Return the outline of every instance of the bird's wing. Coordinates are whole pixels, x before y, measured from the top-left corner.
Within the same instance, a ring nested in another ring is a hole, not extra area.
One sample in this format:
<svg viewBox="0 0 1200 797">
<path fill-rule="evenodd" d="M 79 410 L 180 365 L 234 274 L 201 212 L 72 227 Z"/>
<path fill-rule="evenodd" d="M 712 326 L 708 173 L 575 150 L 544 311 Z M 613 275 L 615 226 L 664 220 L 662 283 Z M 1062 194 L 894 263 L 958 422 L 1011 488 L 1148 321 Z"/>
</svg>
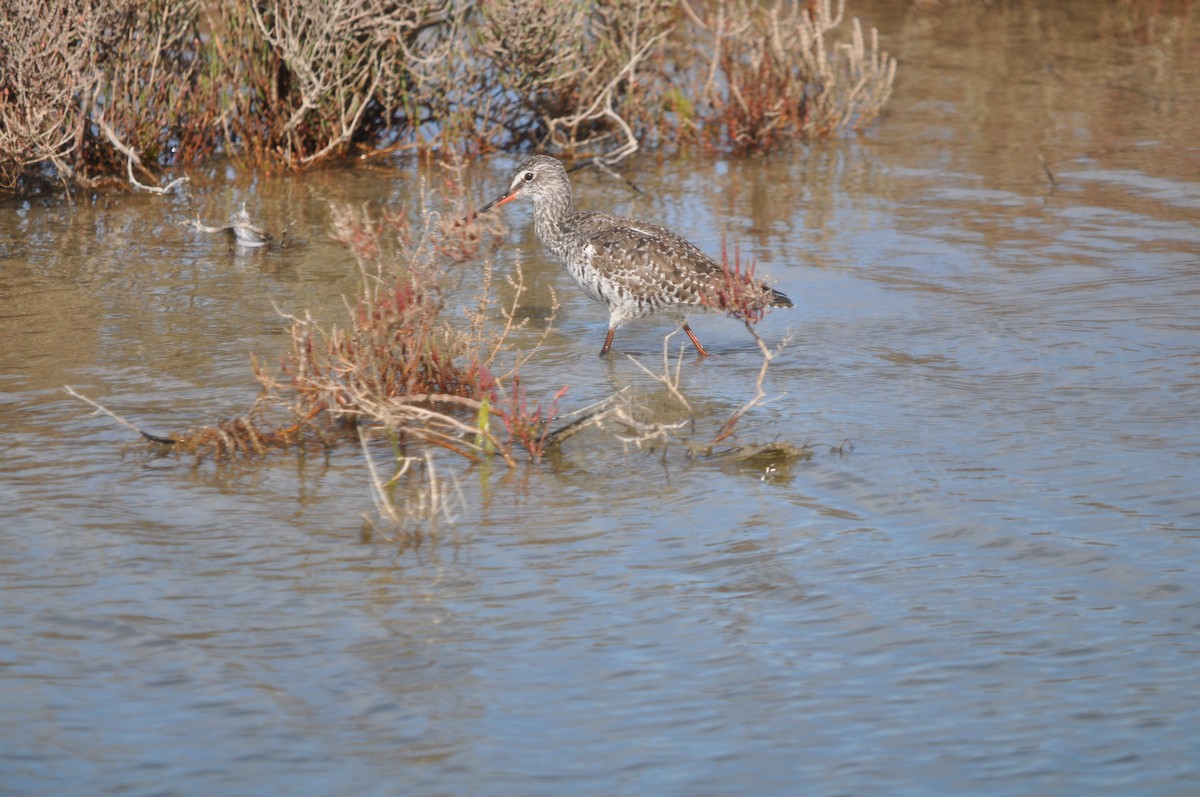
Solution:
<svg viewBox="0 0 1200 797">
<path fill-rule="evenodd" d="M 607 275 L 630 283 L 672 285 L 695 291 L 709 288 L 721 275 L 722 267 L 684 238 L 658 225 L 596 213 L 586 220 L 585 231 L 587 242 L 594 247 L 593 265 Z"/>
<path fill-rule="evenodd" d="M 681 236 L 657 225 L 596 212 L 581 220 L 588 244 L 595 248 L 591 265 L 611 280 L 624 284 L 635 292 L 652 293 L 687 304 L 701 304 L 734 312 L 770 306 L 793 307 L 791 300 L 753 276 L 751 271 L 738 277 L 736 269 L 728 273 L 725 268 Z"/>
</svg>

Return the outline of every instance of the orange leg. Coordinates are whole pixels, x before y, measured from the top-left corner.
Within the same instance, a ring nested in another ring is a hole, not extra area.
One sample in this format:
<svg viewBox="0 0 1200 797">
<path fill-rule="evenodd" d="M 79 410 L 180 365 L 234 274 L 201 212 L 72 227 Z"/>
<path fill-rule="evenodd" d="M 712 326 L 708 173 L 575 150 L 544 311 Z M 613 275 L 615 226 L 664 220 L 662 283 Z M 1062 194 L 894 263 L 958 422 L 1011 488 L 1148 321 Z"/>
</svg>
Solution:
<svg viewBox="0 0 1200 797">
<path fill-rule="evenodd" d="M 682 324 L 682 328 L 697 350 L 701 358 L 709 356 L 707 351 L 700 342 L 688 324 L 686 322 Z"/>
<path fill-rule="evenodd" d="M 615 333 L 615 328 L 611 326 L 608 330 L 605 342 L 599 354 L 603 357 L 605 355 L 609 352 Z"/>
</svg>

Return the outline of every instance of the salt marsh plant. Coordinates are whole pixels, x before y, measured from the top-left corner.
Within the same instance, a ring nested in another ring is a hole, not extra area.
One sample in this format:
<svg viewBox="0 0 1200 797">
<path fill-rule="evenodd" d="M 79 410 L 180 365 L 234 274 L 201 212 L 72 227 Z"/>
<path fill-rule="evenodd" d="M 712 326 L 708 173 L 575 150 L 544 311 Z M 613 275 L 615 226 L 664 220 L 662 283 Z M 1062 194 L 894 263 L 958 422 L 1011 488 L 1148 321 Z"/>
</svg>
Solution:
<svg viewBox="0 0 1200 797">
<path fill-rule="evenodd" d="M 563 409 L 570 395 L 564 384 L 528 384 L 521 372 L 552 329 L 556 306 L 524 352 L 512 345 L 513 333 L 527 323 L 521 304 L 525 289 L 519 262 L 502 284 L 495 275 L 488 252 L 499 231 L 477 225 L 495 223 L 485 217 L 447 222 L 441 213 L 429 209 L 434 195 L 423 191 L 421 208 L 411 217 L 358 206 L 333 207 L 330 235 L 344 246 L 359 271 L 359 285 L 338 322 L 321 322 L 307 312 L 281 315 L 289 334 L 285 350 L 273 357 L 252 360 L 261 393 L 245 413 L 169 436 L 142 433 L 153 445 L 169 447 L 176 455 L 223 468 L 291 450 L 318 451 L 358 444 L 364 449 L 378 511 L 376 522 L 380 535 L 427 533 L 433 524 L 451 521 L 462 501 L 456 480 L 466 465 L 496 463 L 511 470 L 568 456 L 562 444 L 591 429 L 601 436 L 577 438 L 581 450 L 618 442 L 627 448 L 679 451 L 724 460 L 747 449 L 733 440 L 740 418 L 765 402 L 767 370 L 776 353 L 755 332 L 757 294 L 743 288 L 754 269 L 740 260 L 736 246 L 723 254 L 730 289 L 713 294 L 713 306 L 742 320 L 763 356 L 749 399 L 724 419 L 698 413 L 681 389 L 682 353 L 672 362 L 665 341 L 662 370 L 634 361 L 662 391 L 666 401 L 645 401 L 645 390 L 620 389 L 599 404 Z M 478 246 L 478 288 L 463 290 L 456 255 Z M 805 452 L 783 444 L 770 447 L 773 456 L 796 458 Z M 100 411 L 108 410 L 71 391 Z"/>
<path fill-rule="evenodd" d="M 515 353 L 506 371 L 498 365 L 509 333 L 522 322 L 515 315 L 523 287 L 519 270 L 509 280 L 514 303 L 495 311 L 501 323 L 489 323 L 495 304 L 491 268 L 486 269 L 467 325 L 454 324 L 446 311 L 449 294 L 457 287 L 439 250 L 449 245 L 438 214 L 425 213 L 416 231 L 404 216 L 377 214 L 360 208 L 337 208 L 333 214 L 333 236 L 355 255 L 361 283 L 342 323 L 321 324 L 309 314 L 284 316 L 290 331 L 290 344 L 276 368 L 256 359 L 255 372 L 262 387 L 260 398 L 244 418 L 194 430 L 176 438 L 176 449 L 204 459 L 263 453 L 270 448 L 338 445 L 350 431 L 363 427 L 384 430 L 402 447 L 410 443 L 437 447 L 475 461 L 495 456 L 515 466 L 520 444 L 534 437 L 504 437 L 479 419 L 494 416 L 508 425 L 531 427 L 538 423 L 535 405 L 523 398 L 519 405 L 505 400 L 517 387 L 516 371 L 523 358 Z M 460 234 L 483 238 L 467 224 L 454 230 Z M 528 410 L 536 417 L 528 419 L 519 415 Z M 525 449 L 531 457 L 541 452 Z"/>
<path fill-rule="evenodd" d="M 563 3 L 558 0 L 273 0 L 253 3 L 223 0 L 7 0 L 0 22 L 0 188 L 20 192 L 57 184 L 71 190 L 124 186 L 163 188 L 163 172 L 221 154 L 271 168 L 303 169 L 326 161 L 400 150 L 473 155 L 491 150 L 545 149 L 611 164 L 646 146 L 679 145 L 692 141 L 726 151 L 763 151 L 790 141 L 864 126 L 879 112 L 890 93 L 896 63 L 880 49 L 877 34 L 845 19 L 843 0 L 774 0 L 616 0 Z"/>
<path fill-rule="evenodd" d="M 709 5 L 704 14 L 683 3 L 695 30 L 708 42 L 706 77 L 696 99 L 709 109 L 707 116 L 717 124 L 703 127 L 704 139 L 721 143 L 737 151 L 764 151 L 797 134 L 816 137 L 831 134 L 846 128 L 863 128 L 879 114 L 890 95 L 897 62 L 880 48 L 877 30 L 871 29 L 868 42 L 857 19 L 850 20 L 850 41 L 835 44 L 830 39 L 845 20 L 845 0 L 838 0 L 835 12 L 830 0 L 819 0 L 805 4 L 778 2 L 765 4 L 751 0 L 727 0 Z"/>
</svg>

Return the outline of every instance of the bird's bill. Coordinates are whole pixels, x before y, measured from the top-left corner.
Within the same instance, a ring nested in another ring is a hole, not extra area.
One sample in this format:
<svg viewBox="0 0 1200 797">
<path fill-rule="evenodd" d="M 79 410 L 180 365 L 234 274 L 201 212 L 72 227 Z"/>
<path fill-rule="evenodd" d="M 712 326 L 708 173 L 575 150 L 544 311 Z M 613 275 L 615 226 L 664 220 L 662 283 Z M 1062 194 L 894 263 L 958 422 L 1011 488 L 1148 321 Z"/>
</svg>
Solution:
<svg viewBox="0 0 1200 797">
<path fill-rule="evenodd" d="M 493 207 L 497 207 L 517 198 L 517 194 L 515 192 L 509 191 L 496 198 L 496 199 L 486 204 L 477 211 L 479 213 L 484 213 Z"/>
</svg>

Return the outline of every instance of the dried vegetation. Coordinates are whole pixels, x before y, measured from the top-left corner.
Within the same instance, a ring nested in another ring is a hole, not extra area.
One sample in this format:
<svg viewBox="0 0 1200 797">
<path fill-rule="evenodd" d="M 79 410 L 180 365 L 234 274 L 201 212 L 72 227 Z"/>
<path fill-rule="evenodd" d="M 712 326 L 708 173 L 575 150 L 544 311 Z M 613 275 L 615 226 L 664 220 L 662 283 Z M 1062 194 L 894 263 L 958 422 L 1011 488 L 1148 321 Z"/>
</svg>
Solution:
<svg viewBox="0 0 1200 797">
<path fill-rule="evenodd" d="M 323 325 L 308 314 L 283 316 L 290 332 L 288 347 L 277 362 L 253 361 L 261 393 L 246 413 L 169 437 L 149 434 L 71 390 L 71 394 L 196 464 L 213 461 L 223 467 L 291 449 L 318 450 L 361 444 L 372 479 L 377 508 L 376 533 L 386 536 L 422 536 L 438 521 L 451 520 L 464 501 L 457 485 L 458 463 L 515 468 L 564 455 L 564 443 L 589 429 L 632 450 L 666 452 L 668 448 L 733 464 L 767 460 L 790 462 L 809 456 L 809 450 L 783 443 L 745 447 L 734 440 L 735 427 L 748 411 L 765 403 L 768 368 L 777 353 L 757 335 L 754 324 L 761 316 L 759 291 L 744 289 L 754 270 L 741 262 L 735 246 L 724 264 L 733 288 L 713 297 L 715 306 L 742 321 L 761 352 L 762 362 L 747 400 L 723 418 L 709 410 L 697 412 L 680 387 L 684 347 L 673 361 L 667 337 L 659 369 L 634 361 L 648 379 L 619 390 L 601 403 L 567 411 L 561 406 L 569 395 L 567 385 L 527 386 L 520 373 L 551 331 L 556 307 L 530 331 L 521 304 L 525 291 L 519 263 L 503 282 L 494 277 L 489 252 L 501 233 L 486 216 L 466 221 L 455 169 L 446 166 L 445 192 L 456 201 L 444 215 L 428 208 L 446 199 L 424 192 L 415 217 L 355 207 L 334 207 L 331 235 L 353 255 L 361 282 L 340 323 Z M 456 275 L 481 273 L 452 267 L 463 258 L 482 262 L 481 281 L 475 292 L 462 290 Z M 511 341 L 519 329 L 526 348 L 522 351 Z"/>
<path fill-rule="evenodd" d="M 503 232 L 496 217 L 470 215 L 461 189 L 464 158 L 496 148 L 545 148 L 612 164 L 646 144 L 667 147 L 691 144 L 727 151 L 763 151 L 800 137 L 826 135 L 870 122 L 889 95 L 895 64 L 851 21 L 845 43 L 832 43 L 845 14 L 841 0 L 668 2 L 663 0 L 563 3 L 552 0 L 270 0 L 249 4 L 220 0 L 11 0 L 0 24 L 0 188 L 20 192 L 51 184 L 72 191 L 112 185 L 167 192 L 184 180 L 163 173 L 220 153 L 267 167 L 301 168 L 350 155 L 369 157 L 402 149 L 439 153 L 445 172 L 438 192 L 445 214 L 432 210 L 428 191 L 413 212 L 334 207 L 332 236 L 354 256 L 361 282 L 340 323 L 322 324 L 306 313 L 286 316 L 291 342 L 278 363 L 254 362 L 262 393 L 246 413 L 169 438 L 143 435 L 197 461 L 235 462 L 286 449 L 360 444 L 372 476 L 382 533 L 418 533 L 462 504 L 451 462 L 520 464 L 560 455 L 567 440 L 592 429 L 639 451 L 677 449 L 727 462 L 792 462 L 810 452 L 785 444 L 738 446 L 733 437 L 740 419 L 766 400 L 765 380 L 776 353 L 753 330 L 761 312 L 736 249 L 726 261 L 728 289 L 713 297 L 714 306 L 744 321 L 763 358 L 749 398 L 723 418 L 695 411 L 680 386 L 681 360 L 672 361 L 666 341 L 661 370 L 638 363 L 660 398 L 628 388 L 593 406 L 562 413 L 565 385 L 527 386 L 520 373 L 529 356 L 510 342 L 523 322 L 520 268 L 501 283 L 486 256 Z M 454 262 L 482 261 L 482 281 L 463 320 Z M 195 228 L 262 245 L 270 241 L 242 213 L 218 228 L 190 221 Z"/>
<path fill-rule="evenodd" d="M 521 393 L 517 371 L 524 358 L 519 355 L 502 373 L 496 370 L 509 334 L 523 322 L 515 315 L 523 288 L 519 271 L 508 281 L 513 303 L 498 310 L 500 324 L 492 316 L 497 303 L 490 269 L 485 269 L 483 283 L 466 324 L 456 324 L 448 311 L 449 295 L 457 286 L 446 265 L 453 261 L 442 252 L 463 253 L 470 240 L 485 241 L 488 234 L 471 223 L 446 228 L 437 213 L 423 213 L 423 226 L 415 231 L 407 216 L 347 207 L 334 209 L 332 236 L 354 254 L 362 281 L 342 323 L 324 327 L 309 315 L 284 317 L 290 327 L 290 345 L 276 369 L 256 359 L 255 372 L 264 390 L 247 416 L 185 433 L 175 440 L 176 450 L 204 459 L 259 454 L 276 447 L 337 445 L 352 431 L 364 427 L 386 432 L 399 447 L 411 442 L 433 445 L 475 461 L 494 455 L 515 466 L 522 445 L 531 458 L 540 454 L 535 441 L 495 432 L 489 419 L 493 417 L 516 429 L 537 427 L 541 408 Z"/>
<path fill-rule="evenodd" d="M 403 149 L 473 154 L 495 149 L 542 148 L 614 163 L 645 144 L 674 145 L 687 141 L 731 151 L 763 151 L 788 140 L 862 126 L 877 114 L 890 93 L 896 62 L 880 50 L 876 34 L 844 21 L 843 0 L 780 0 L 766 4 L 744 0 L 621 0 L 569 3 L 552 0 L 268 0 L 252 4 L 221 0 L 10 0 L 0 21 L 0 187 L 23 192 L 51 182 L 73 189 L 123 185 L 162 190 L 163 172 L 221 153 L 268 166 L 299 168 L 348 155 L 368 156 Z"/>
<path fill-rule="evenodd" d="M 828 0 L 806 4 L 778 2 L 765 4 L 749 0 L 729 0 L 711 5 L 700 13 L 685 0 L 681 3 L 696 30 L 708 41 L 709 61 L 699 100 L 708 110 L 704 119 L 717 124 L 699 128 L 704 139 L 740 151 L 766 151 L 788 137 L 829 135 L 845 128 L 861 128 L 874 119 L 890 95 L 897 62 L 880 49 L 877 30 L 871 29 L 868 45 L 857 17 L 850 22 L 851 41 L 832 45 L 826 38 L 844 22 L 844 0 L 838 0 L 836 11 Z"/>
<path fill-rule="evenodd" d="M 531 398 L 519 371 L 553 328 L 554 306 L 529 352 L 516 352 L 509 341 L 513 332 L 527 325 L 520 303 L 525 290 L 519 261 L 503 287 L 509 298 L 502 305 L 489 258 L 485 257 L 480 284 L 462 321 L 452 311 L 464 297 L 450 264 L 473 241 L 481 242 L 471 253 L 478 254 L 498 240 L 498 230 L 474 228 L 489 221 L 479 217 L 446 225 L 442 214 L 425 210 L 418 231 L 405 216 L 381 214 L 359 208 L 334 208 L 332 236 L 354 254 L 360 274 L 360 288 L 342 324 L 323 327 L 310 316 L 284 316 L 290 327 L 290 346 L 275 370 L 257 359 L 253 368 L 264 390 L 253 408 L 245 416 L 186 433 L 172 440 L 177 450 L 204 459 L 263 454 L 272 448 L 338 444 L 347 432 L 362 427 L 386 431 L 398 446 L 411 441 L 435 446 L 473 461 L 499 459 L 512 467 L 522 460 L 541 460 L 549 449 L 623 405 L 625 419 L 636 417 L 632 404 L 615 399 L 560 427 L 559 402 L 568 392 L 564 385 L 543 399 Z M 753 279 L 753 265 L 744 266 L 736 249 L 723 262 L 732 289 L 712 297 L 715 307 L 742 321 L 763 355 L 753 397 L 722 424 L 704 451 L 730 437 L 739 418 L 765 398 L 763 383 L 774 354 L 753 327 L 762 316 L 760 291 Z M 687 411 L 692 408 L 678 388 L 680 361 L 671 367 L 665 347 L 662 374 L 637 363 Z M 661 438 L 660 429 L 647 435 Z"/>
</svg>

